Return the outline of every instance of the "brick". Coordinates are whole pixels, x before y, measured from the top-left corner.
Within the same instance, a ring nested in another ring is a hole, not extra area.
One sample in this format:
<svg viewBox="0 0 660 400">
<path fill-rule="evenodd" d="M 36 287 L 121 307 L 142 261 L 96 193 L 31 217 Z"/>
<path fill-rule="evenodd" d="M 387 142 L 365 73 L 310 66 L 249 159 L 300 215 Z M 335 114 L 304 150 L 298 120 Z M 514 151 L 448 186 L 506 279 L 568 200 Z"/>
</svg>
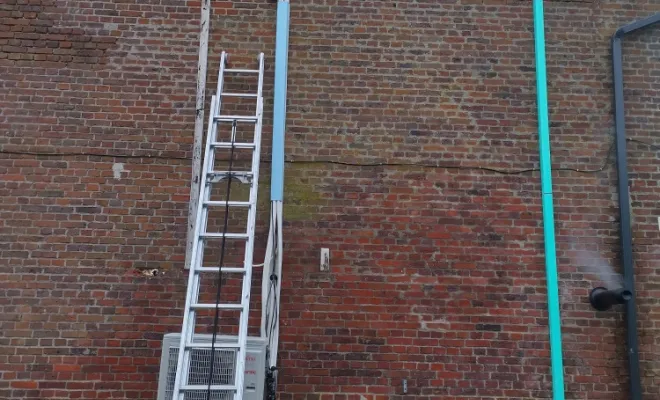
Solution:
<svg viewBox="0 0 660 400">
<path fill-rule="evenodd" d="M 38 383 L 34 381 L 15 381 L 11 382 L 11 387 L 19 389 L 35 389 L 38 387 Z"/>
</svg>

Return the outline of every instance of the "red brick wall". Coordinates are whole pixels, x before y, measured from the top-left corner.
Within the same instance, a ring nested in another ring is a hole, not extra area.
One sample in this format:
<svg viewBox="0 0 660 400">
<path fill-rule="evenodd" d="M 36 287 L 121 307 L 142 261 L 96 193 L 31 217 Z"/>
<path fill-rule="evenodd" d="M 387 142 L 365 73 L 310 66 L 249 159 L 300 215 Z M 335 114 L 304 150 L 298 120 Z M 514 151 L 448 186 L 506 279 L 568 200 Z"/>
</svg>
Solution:
<svg viewBox="0 0 660 400">
<path fill-rule="evenodd" d="M 179 272 L 184 259 L 191 148 L 194 119 L 198 10 L 194 5 L 158 2 L 9 1 L 0 3 L 0 176 L 1 209 L 0 288 L 0 399 L 121 398 L 155 398 L 161 337 L 179 324 L 185 287 Z M 148 279 L 136 273 L 145 268 L 159 268 L 167 272 L 162 279 Z"/>
<path fill-rule="evenodd" d="M 531 4 L 520 1 L 337 1 L 292 2 L 285 208 L 285 272 L 282 296 L 281 399 L 400 398 L 403 378 L 408 379 L 409 398 L 549 398 L 551 394 L 541 216 Z M 195 95 L 199 2 L 131 1 L 5 1 L 0 6 L 0 239 L 0 398 L 43 399 L 80 398 L 155 399 L 162 334 L 179 330 L 186 279 L 183 269 Z M 567 399 L 626 399 L 628 391 L 622 307 L 603 313 L 594 312 L 587 303 L 588 290 L 608 278 L 589 272 L 598 261 L 619 268 L 618 219 L 613 147 L 610 36 L 618 26 L 660 11 L 655 0 L 546 1 L 550 106 Z M 655 133 L 660 124 L 657 93 L 658 28 L 625 39 L 624 58 L 629 146 L 643 383 L 647 398 L 659 397 L 660 314 L 655 256 L 658 237 L 656 195 L 659 166 Z M 261 0 L 214 2 L 208 89 L 213 90 L 219 52 L 227 49 L 241 62 L 264 50 L 267 64 L 263 167 L 257 262 L 261 261 L 266 234 L 275 4 Z M 320 247 L 331 248 L 331 272 L 317 272 Z M 164 274 L 149 278 L 138 273 L 145 268 L 159 268 Z"/>
</svg>

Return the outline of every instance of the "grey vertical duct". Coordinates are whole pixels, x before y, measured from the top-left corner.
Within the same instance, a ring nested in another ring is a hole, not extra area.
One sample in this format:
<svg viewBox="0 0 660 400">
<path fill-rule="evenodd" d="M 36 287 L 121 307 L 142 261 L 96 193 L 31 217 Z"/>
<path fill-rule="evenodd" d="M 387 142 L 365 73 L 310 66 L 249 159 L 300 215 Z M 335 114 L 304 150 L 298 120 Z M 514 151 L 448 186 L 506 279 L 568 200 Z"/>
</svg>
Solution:
<svg viewBox="0 0 660 400">
<path fill-rule="evenodd" d="M 629 198 L 629 181 L 627 163 L 625 126 L 623 73 L 622 60 L 622 39 L 629 34 L 660 22 L 660 12 L 650 17 L 626 25 L 618 29 L 612 37 L 612 59 L 614 86 L 615 118 L 616 130 L 616 152 L 618 183 L 620 220 L 620 236 L 622 251 L 624 286 L 631 294 L 630 298 L 625 301 L 627 332 L 627 351 L 628 357 L 631 400 L 642 400 L 642 392 L 639 362 L 639 351 L 637 329 L 636 294 L 634 288 L 634 276 L 632 238 L 631 220 Z"/>
</svg>

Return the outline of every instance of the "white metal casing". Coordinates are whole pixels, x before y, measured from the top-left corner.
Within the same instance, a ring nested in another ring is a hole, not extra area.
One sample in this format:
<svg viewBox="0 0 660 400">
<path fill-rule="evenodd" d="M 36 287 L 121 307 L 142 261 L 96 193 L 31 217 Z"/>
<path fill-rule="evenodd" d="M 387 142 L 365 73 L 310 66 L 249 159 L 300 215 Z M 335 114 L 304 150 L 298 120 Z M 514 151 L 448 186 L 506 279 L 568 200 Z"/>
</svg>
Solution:
<svg viewBox="0 0 660 400">
<path fill-rule="evenodd" d="M 265 361 L 265 339 L 254 337 L 248 337 L 247 341 L 245 370 L 244 391 L 244 400 L 263 400 L 266 362 Z M 164 335 L 163 341 L 158 385 L 157 400 L 170 400 L 172 397 L 172 392 L 177 363 L 177 353 L 179 349 L 180 333 L 171 333 Z M 236 341 L 236 337 L 221 336 L 217 336 L 216 341 L 218 344 L 227 343 L 232 343 Z M 213 335 L 196 335 L 196 341 L 201 342 L 210 343 Z"/>
</svg>

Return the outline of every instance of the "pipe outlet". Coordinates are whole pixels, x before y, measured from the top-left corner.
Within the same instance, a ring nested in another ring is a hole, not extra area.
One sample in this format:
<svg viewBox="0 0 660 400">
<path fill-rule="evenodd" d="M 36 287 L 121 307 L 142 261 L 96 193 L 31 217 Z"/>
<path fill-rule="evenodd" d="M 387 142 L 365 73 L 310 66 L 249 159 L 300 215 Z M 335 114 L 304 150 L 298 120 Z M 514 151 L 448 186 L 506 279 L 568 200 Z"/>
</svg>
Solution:
<svg viewBox="0 0 660 400">
<path fill-rule="evenodd" d="M 624 288 L 614 289 L 608 289 L 604 287 L 595 287 L 590 293 L 589 299 L 592 306 L 599 311 L 606 311 L 616 304 L 622 304 L 632 299 L 632 292 L 629 290 Z"/>
</svg>

